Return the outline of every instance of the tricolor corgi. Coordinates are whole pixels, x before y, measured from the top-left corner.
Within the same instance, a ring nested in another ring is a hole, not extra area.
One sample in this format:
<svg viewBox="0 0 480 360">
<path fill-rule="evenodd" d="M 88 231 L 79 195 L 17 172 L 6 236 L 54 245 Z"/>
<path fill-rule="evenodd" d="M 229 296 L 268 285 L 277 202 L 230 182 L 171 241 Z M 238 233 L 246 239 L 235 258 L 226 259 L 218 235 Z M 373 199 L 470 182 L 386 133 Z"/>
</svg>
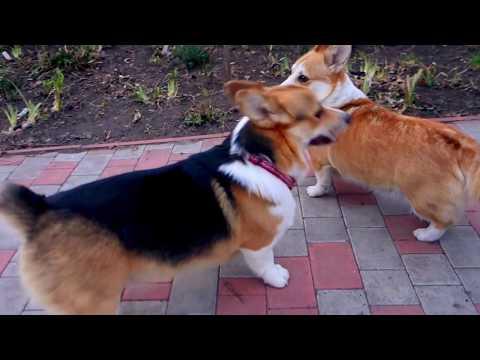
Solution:
<svg viewBox="0 0 480 360">
<path fill-rule="evenodd" d="M 129 280 L 163 281 L 172 279 L 177 272 L 197 267 L 219 265 L 229 260 L 237 251 L 241 252 L 252 271 L 268 285 L 279 288 L 285 287 L 289 279 L 289 271 L 274 262 L 273 246 L 292 224 L 296 207 L 290 188 L 309 171 L 305 151 L 310 143 L 333 141 L 346 125 L 350 116 L 341 111 L 320 106 L 313 93 L 307 88 L 295 85 L 269 88 L 257 83 L 242 81 L 231 81 L 225 85 L 226 92 L 245 116 L 228 139 L 221 145 L 172 165 L 152 170 L 138 171 L 100 180 L 48 197 L 38 195 L 23 186 L 9 184 L 0 195 L 0 213 L 23 237 L 20 249 L 20 269 L 22 282 L 34 298 L 53 314 L 116 314 L 122 290 Z"/>
<path fill-rule="evenodd" d="M 282 85 L 300 84 L 310 88 L 323 105 L 343 110 L 352 115 L 352 122 L 346 131 L 340 135 L 335 143 L 322 147 L 310 146 L 309 150 L 317 182 L 306 190 L 311 197 L 323 195 L 329 191 L 331 184 L 331 168 L 336 169 L 340 175 L 374 189 L 400 191 L 408 200 L 416 215 L 430 223 L 428 227 L 414 230 L 414 236 L 421 241 L 436 241 L 445 233 L 448 227 L 456 223 L 464 210 L 468 199 L 480 199 L 480 149 L 478 143 L 452 126 L 421 118 L 401 115 L 376 104 L 368 99 L 364 93 L 354 86 L 347 73 L 346 66 L 351 54 L 351 45 L 317 45 L 292 65 L 292 73 Z"/>
</svg>

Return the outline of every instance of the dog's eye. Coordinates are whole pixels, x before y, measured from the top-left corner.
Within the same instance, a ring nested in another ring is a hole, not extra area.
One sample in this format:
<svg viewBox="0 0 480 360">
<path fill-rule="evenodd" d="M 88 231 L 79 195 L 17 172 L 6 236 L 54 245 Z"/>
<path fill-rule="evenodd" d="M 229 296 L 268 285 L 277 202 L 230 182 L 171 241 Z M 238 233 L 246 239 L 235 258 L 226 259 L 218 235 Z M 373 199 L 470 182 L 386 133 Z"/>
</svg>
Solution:
<svg viewBox="0 0 480 360">
<path fill-rule="evenodd" d="M 297 80 L 301 83 L 305 83 L 309 81 L 309 78 L 302 74 L 298 76 Z"/>
<path fill-rule="evenodd" d="M 322 116 L 323 110 L 324 109 L 322 109 L 318 110 L 315 114 L 315 117 L 318 118 L 320 118 Z"/>
</svg>

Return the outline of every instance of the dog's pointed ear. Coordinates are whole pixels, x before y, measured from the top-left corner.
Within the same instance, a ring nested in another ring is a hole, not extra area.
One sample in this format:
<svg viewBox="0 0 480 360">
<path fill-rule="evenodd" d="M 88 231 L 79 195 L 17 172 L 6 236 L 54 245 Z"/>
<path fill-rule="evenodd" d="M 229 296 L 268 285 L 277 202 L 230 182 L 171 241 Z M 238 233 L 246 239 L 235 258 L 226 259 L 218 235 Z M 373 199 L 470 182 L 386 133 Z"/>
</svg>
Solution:
<svg viewBox="0 0 480 360">
<path fill-rule="evenodd" d="M 352 45 L 329 45 L 325 52 L 325 60 L 326 64 L 332 71 L 337 72 L 343 70 L 346 66 L 350 58 L 352 50 Z"/>
<path fill-rule="evenodd" d="M 251 81 L 241 80 L 233 80 L 224 84 L 224 91 L 227 96 L 233 101 L 235 102 L 235 97 L 237 93 L 241 90 L 248 89 L 256 89 L 260 90 L 264 88 L 264 86 L 260 83 L 255 82 Z"/>
<path fill-rule="evenodd" d="M 344 69 L 348 62 L 350 58 L 352 50 L 352 45 L 316 45 L 313 50 L 324 54 L 325 63 L 333 72 L 338 72 Z"/>
<path fill-rule="evenodd" d="M 271 101 L 262 89 L 253 87 L 249 88 L 245 88 L 241 89 L 236 92 L 234 100 L 235 104 L 239 107 L 241 112 L 246 116 L 250 118 L 252 121 L 260 123 L 261 121 L 265 126 L 270 120 L 271 114 L 273 113 L 274 107 Z"/>
</svg>

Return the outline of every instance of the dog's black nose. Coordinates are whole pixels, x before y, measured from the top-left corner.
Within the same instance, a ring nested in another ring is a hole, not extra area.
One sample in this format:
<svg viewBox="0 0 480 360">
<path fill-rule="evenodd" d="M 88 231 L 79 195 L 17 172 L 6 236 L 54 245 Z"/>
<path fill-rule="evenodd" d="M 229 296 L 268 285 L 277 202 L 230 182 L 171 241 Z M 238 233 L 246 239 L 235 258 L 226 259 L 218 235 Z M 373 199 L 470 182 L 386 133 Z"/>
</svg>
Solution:
<svg viewBox="0 0 480 360">
<path fill-rule="evenodd" d="M 350 124 L 351 122 L 351 115 L 347 113 L 345 113 L 344 118 L 344 120 L 346 124 Z"/>
</svg>

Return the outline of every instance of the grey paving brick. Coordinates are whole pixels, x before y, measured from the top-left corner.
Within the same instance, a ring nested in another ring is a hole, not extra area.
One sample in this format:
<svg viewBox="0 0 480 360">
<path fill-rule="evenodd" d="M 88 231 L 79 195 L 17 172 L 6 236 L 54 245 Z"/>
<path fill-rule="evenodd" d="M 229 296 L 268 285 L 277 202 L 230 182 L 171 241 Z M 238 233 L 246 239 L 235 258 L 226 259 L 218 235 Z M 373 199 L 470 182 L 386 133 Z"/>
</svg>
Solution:
<svg viewBox="0 0 480 360">
<path fill-rule="evenodd" d="M 17 315 L 21 314 L 28 300 L 28 298 L 20 283 L 19 278 L 12 277 L 8 278 L 3 278 L 3 276 L 0 280 L 0 315 Z"/>
<path fill-rule="evenodd" d="M 112 159 L 116 160 L 125 159 L 137 159 L 141 157 L 145 149 L 145 145 L 140 145 L 142 146 L 137 146 L 121 148 L 115 151 L 112 157 Z"/>
<path fill-rule="evenodd" d="M 17 251 L 11 260 L 11 262 L 17 262 L 19 261 L 19 257 L 20 253 L 21 252 Z"/>
<path fill-rule="evenodd" d="M 239 253 L 233 257 L 230 261 L 220 266 L 220 277 L 256 277 L 254 273 L 251 270 L 246 263 L 242 254 Z"/>
<path fill-rule="evenodd" d="M 101 174 L 112 157 L 112 154 L 102 154 L 88 153 L 79 163 L 71 175 L 77 176 L 82 175 L 82 176 L 87 175 L 99 175 Z"/>
<path fill-rule="evenodd" d="M 43 310 L 27 310 L 21 313 L 23 314 L 20 315 L 36 316 L 45 315 L 49 315 L 49 313 L 47 311 Z"/>
<path fill-rule="evenodd" d="M 25 306 L 25 310 L 44 310 L 42 305 L 38 303 L 35 299 L 30 299 L 28 302 L 26 308 Z"/>
<path fill-rule="evenodd" d="M 20 234 L 14 230 L 8 222 L 4 219 L 0 218 L 0 250 L 13 250 L 18 248 L 20 244 Z"/>
<path fill-rule="evenodd" d="M 339 218 L 342 216 L 338 202 L 336 197 L 329 195 L 321 197 L 315 198 L 310 198 L 306 192 L 305 187 L 300 187 L 299 190 L 300 200 L 302 209 L 302 213 L 304 218 L 316 217 Z"/>
<path fill-rule="evenodd" d="M 79 153 L 63 153 L 59 154 L 55 157 L 55 161 L 73 161 L 78 162 L 82 160 L 85 157 L 87 153 L 85 152 L 81 152 Z"/>
<path fill-rule="evenodd" d="M 2 274 L 0 275 L 3 277 L 17 277 L 19 276 L 18 263 L 16 263 L 10 262 L 4 270 Z"/>
<path fill-rule="evenodd" d="M 403 265 L 400 257 L 387 230 L 384 228 L 350 228 L 348 230 L 351 240 L 353 248 L 360 270 L 390 270 L 403 269 Z"/>
<path fill-rule="evenodd" d="M 165 143 L 161 144 L 155 144 L 147 145 L 145 148 L 146 151 L 153 150 L 168 150 L 173 148 L 174 144 L 175 143 Z"/>
<path fill-rule="evenodd" d="M 456 124 L 459 129 L 463 131 L 468 133 L 473 132 L 480 132 L 480 121 L 476 121 L 474 120 L 472 121 L 467 121 L 457 122 Z"/>
<path fill-rule="evenodd" d="M 341 208 L 345 221 L 346 226 L 350 228 L 355 227 L 385 227 L 383 216 L 381 214 L 377 205 L 363 205 L 343 204 Z"/>
<path fill-rule="evenodd" d="M 100 177 L 98 176 L 70 176 L 61 188 L 60 191 L 65 191 L 76 187 L 84 184 L 92 182 L 98 179 Z"/>
<path fill-rule="evenodd" d="M 317 298 L 320 315 L 369 315 L 370 313 L 368 304 L 363 290 L 329 290 L 325 291 L 317 291 Z"/>
<path fill-rule="evenodd" d="M 407 200 L 400 194 L 393 194 L 381 192 L 375 192 L 375 196 L 377 200 L 378 205 L 381 211 L 385 215 L 406 215 L 411 214 L 411 207 Z"/>
<path fill-rule="evenodd" d="M 423 308 L 427 315 L 462 315 L 477 314 L 476 310 L 470 299 L 469 299 L 462 286 L 416 286 L 415 288 Z"/>
<path fill-rule="evenodd" d="M 129 301 L 127 302 L 121 302 L 119 309 L 119 315 L 165 315 L 167 306 L 167 301 Z"/>
<path fill-rule="evenodd" d="M 470 222 L 468 218 L 466 213 L 464 212 L 457 221 L 456 225 L 459 226 L 469 226 L 470 224 Z"/>
<path fill-rule="evenodd" d="M 34 179 L 39 176 L 39 175 L 49 164 L 52 160 L 52 158 L 32 157 L 27 157 L 22 164 L 17 167 L 10 175 L 9 179 L 13 180 L 16 179 Z"/>
<path fill-rule="evenodd" d="M 39 194 L 42 194 L 48 196 L 52 195 L 56 193 L 60 190 L 60 186 L 58 185 L 37 185 L 35 186 L 31 186 L 31 190 Z"/>
<path fill-rule="evenodd" d="M 467 292 L 467 293 L 474 302 L 475 303 L 480 303 L 480 269 L 457 269 L 456 271 Z"/>
<path fill-rule="evenodd" d="M 298 196 L 294 197 L 296 205 L 296 208 L 294 217 L 294 221 L 291 227 L 289 228 L 294 229 L 303 229 L 304 227 L 303 219 L 301 210 L 300 201 L 297 193 L 297 195 Z"/>
<path fill-rule="evenodd" d="M 5 166 L 0 166 L 0 174 L 9 174 L 16 170 L 18 166 L 14 165 L 3 165 Z"/>
<path fill-rule="evenodd" d="M 441 238 L 440 243 L 450 261 L 455 268 L 459 268 L 480 267 L 480 239 L 474 229 L 469 226 L 457 226 L 452 228 Z"/>
<path fill-rule="evenodd" d="M 304 220 L 305 224 L 305 230 L 307 241 L 312 243 L 319 242 L 344 242 L 348 240 L 348 236 L 343 219 L 341 218 L 307 218 Z"/>
<path fill-rule="evenodd" d="M 192 154 L 200 152 L 202 143 L 202 141 L 198 141 L 194 142 L 188 142 L 176 143 L 173 148 L 172 152 L 176 154 Z"/>
<path fill-rule="evenodd" d="M 370 305 L 406 305 L 417 304 L 419 303 L 416 294 L 407 274 L 405 270 L 378 270 L 374 271 L 361 271 L 361 275 L 363 280 L 368 301 Z"/>
<path fill-rule="evenodd" d="M 200 271 L 179 273 L 176 277 L 173 282 L 169 302 L 167 308 L 167 314 L 173 315 L 176 314 L 207 314 L 211 315 L 215 314 L 218 280 L 218 267 L 213 268 Z"/>
<path fill-rule="evenodd" d="M 1 182 L 6 181 L 10 174 L 10 173 L 5 172 L 3 173 L 0 172 L 0 184 L 1 186 Z"/>
<path fill-rule="evenodd" d="M 303 187 L 315 185 L 316 183 L 316 178 L 314 177 L 305 177 L 305 178 L 300 180 L 298 183 L 298 185 Z"/>
<path fill-rule="evenodd" d="M 453 269 L 444 254 L 413 254 L 411 255 L 405 255 L 402 257 L 413 284 L 416 285 L 461 285 Z"/>
<path fill-rule="evenodd" d="M 291 229 L 286 232 L 283 238 L 279 239 L 276 243 L 274 248 L 274 252 L 275 256 L 283 257 L 292 256 L 307 256 L 308 254 L 304 230 Z"/>
</svg>

